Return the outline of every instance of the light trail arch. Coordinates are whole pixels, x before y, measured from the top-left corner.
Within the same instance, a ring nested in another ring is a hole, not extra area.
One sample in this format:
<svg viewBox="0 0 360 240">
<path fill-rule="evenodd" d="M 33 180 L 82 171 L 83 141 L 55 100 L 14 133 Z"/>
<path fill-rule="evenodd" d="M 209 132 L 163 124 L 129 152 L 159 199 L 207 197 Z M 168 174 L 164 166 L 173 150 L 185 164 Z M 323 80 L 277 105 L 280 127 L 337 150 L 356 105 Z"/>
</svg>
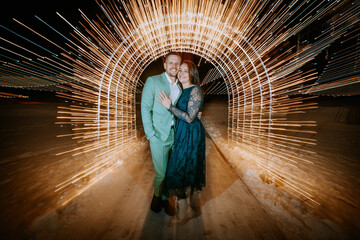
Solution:
<svg viewBox="0 0 360 240">
<path fill-rule="evenodd" d="M 343 33 L 340 28 L 333 37 L 319 38 L 305 48 L 293 52 L 293 47 L 282 44 L 307 27 L 314 21 L 339 3 L 331 1 L 309 11 L 315 15 L 304 22 L 295 23 L 306 6 L 298 6 L 295 2 L 282 4 L 265 1 L 218 1 L 214 0 L 162 1 L 139 1 L 121 1 L 121 4 L 110 3 L 100 6 L 108 20 L 98 22 L 90 20 L 81 12 L 85 21 L 85 35 L 73 27 L 79 44 L 73 47 L 80 54 L 84 55 L 85 61 L 64 53 L 65 58 L 73 59 L 75 77 L 84 85 L 73 84 L 72 98 L 90 102 L 92 106 L 86 107 L 73 106 L 66 109 L 68 115 L 64 117 L 71 121 L 77 121 L 81 126 L 75 129 L 75 138 L 80 139 L 83 145 L 73 150 L 77 154 L 91 152 L 95 155 L 89 168 L 91 172 L 106 166 L 110 166 L 115 155 L 136 141 L 135 106 L 136 88 L 141 74 L 150 63 L 170 51 L 186 52 L 195 54 L 211 62 L 224 78 L 228 94 L 228 130 L 229 140 L 244 147 L 249 147 L 249 152 L 258 154 L 254 159 L 265 172 L 286 185 L 298 194 L 310 199 L 309 186 L 294 175 L 278 166 L 290 165 L 296 169 L 296 164 L 309 161 L 297 155 L 303 151 L 302 145 L 315 144 L 311 138 L 299 134 L 315 134 L 306 127 L 314 126 L 315 122 L 295 122 L 287 121 L 287 114 L 296 113 L 315 107 L 313 103 L 303 105 L 300 97 L 290 98 L 289 93 L 296 94 L 301 93 L 302 84 L 310 80 L 305 73 L 299 74 L 297 69 L 312 59 Z M 277 51 L 282 52 L 274 57 L 270 54 Z M 298 62 L 300 54 L 304 58 Z M 295 136 L 288 133 L 300 133 Z M 85 169 L 82 176 L 87 174 Z"/>
<path fill-rule="evenodd" d="M 337 40 L 355 37 L 359 16 L 359 3 L 346 0 L 308 1 L 200 0 L 133 0 L 110 1 L 98 1 L 104 15 L 96 20 L 89 18 L 80 10 L 83 21 L 80 28 L 58 14 L 73 30 L 72 37 L 67 37 L 38 17 L 39 21 L 60 35 L 66 46 L 61 46 L 18 20 L 14 20 L 31 32 L 64 52 L 60 55 L 21 35 L 1 25 L 2 29 L 24 39 L 42 50 L 37 52 L 4 39 L 9 46 L 0 48 L 7 54 L 0 65 L 2 74 L 1 82 L 7 86 L 15 86 L 61 90 L 57 94 L 72 100 L 73 105 L 59 108 L 58 124 L 74 124 L 73 133 L 61 135 L 70 136 L 79 143 L 78 147 L 66 152 L 77 155 L 90 153 L 90 161 L 70 179 L 56 186 L 56 191 L 62 191 L 66 188 L 115 165 L 118 154 L 136 142 L 135 105 L 136 88 L 140 75 L 151 62 L 170 51 L 188 52 L 200 56 L 213 64 L 225 81 L 228 98 L 228 134 L 230 142 L 246 150 L 246 155 L 241 150 L 237 152 L 256 163 L 262 174 L 271 177 L 273 183 L 278 182 L 303 199 L 315 202 L 311 193 L 314 185 L 302 179 L 301 175 L 306 175 L 306 167 L 315 163 L 305 156 L 314 153 L 308 146 L 315 145 L 313 127 L 317 125 L 315 121 L 288 121 L 288 114 L 301 113 L 316 106 L 313 102 L 303 103 L 304 98 L 313 98 L 305 95 L 356 83 L 356 71 L 346 70 L 334 79 L 329 75 L 328 83 L 312 86 L 318 79 L 319 68 L 304 66 L 312 61 L 316 62 L 315 57 L 326 49 Z M 347 66 L 346 58 L 341 58 L 340 66 Z M 27 52 L 33 58 L 23 55 L 23 51 Z M 348 58 L 353 53 L 343 52 Z M 24 60 L 15 60 L 14 55 Z M 302 168 L 301 174 L 294 174 Z M 240 163 L 234 162 L 235 167 Z"/>
<path fill-rule="evenodd" d="M 119 59 L 111 58 L 107 65 L 112 67 L 110 76 L 106 81 L 108 85 L 107 90 L 107 99 L 102 102 L 100 97 L 104 85 L 100 84 L 98 110 L 102 105 L 106 104 L 107 108 L 107 131 L 108 143 L 112 137 L 111 132 L 117 133 L 117 122 L 113 132 L 110 128 L 112 121 L 117 121 L 116 117 L 119 111 L 118 106 L 118 98 L 123 98 L 130 95 L 133 98 L 138 79 L 146 66 L 159 57 L 164 55 L 170 50 L 183 52 L 194 53 L 211 62 L 221 73 L 224 77 L 230 98 L 229 103 L 229 132 L 230 138 L 236 141 L 242 141 L 247 137 L 251 141 L 258 141 L 264 138 L 265 133 L 261 132 L 263 105 L 263 98 L 272 99 L 271 95 L 271 91 L 267 91 L 267 97 L 262 94 L 263 88 L 271 89 L 269 78 L 263 64 L 259 66 L 255 66 L 254 62 L 262 62 L 259 56 L 256 52 L 251 52 L 255 48 L 247 42 L 243 40 L 244 47 L 235 40 L 230 38 L 227 34 L 216 30 L 220 34 L 220 38 L 225 39 L 230 44 L 226 45 L 221 41 L 217 40 L 207 45 L 206 41 L 212 37 L 211 33 L 212 26 L 205 26 L 205 31 L 199 32 L 190 32 L 194 35 L 191 39 L 179 29 L 183 25 L 181 21 L 170 24 L 176 28 L 174 39 L 165 38 L 160 35 L 156 35 L 156 31 L 165 32 L 167 25 L 163 25 L 163 29 L 159 28 L 151 30 L 145 34 L 152 36 L 148 41 L 154 41 L 157 39 L 165 39 L 164 43 L 160 41 L 150 50 L 154 52 L 151 54 L 149 49 L 144 49 L 144 43 L 143 42 L 137 50 L 127 53 L 127 49 L 131 48 L 137 41 L 141 42 L 143 39 L 141 36 L 135 37 L 135 41 L 131 42 L 125 51 L 119 47 L 115 51 L 111 56 L 116 56 L 117 52 L 122 50 Z M 110 99 L 110 92 L 115 90 L 110 87 L 113 81 L 116 83 L 115 93 L 115 98 Z M 98 111 L 98 137 L 100 134 L 101 111 Z M 263 110 L 269 112 L 268 116 L 271 116 L 271 100 L 268 109 Z M 124 86 L 120 86 L 122 78 L 127 79 Z M 104 69 L 102 83 L 106 75 L 108 67 Z M 260 110 L 255 113 L 254 105 L 258 105 Z M 117 91 L 120 87 L 123 89 L 130 89 L 128 92 L 124 91 Z M 123 56 L 129 56 L 125 62 L 121 61 Z M 169 41 L 178 41 L 177 44 L 168 44 Z M 115 108 L 110 108 L 111 102 L 115 102 Z M 250 54 L 245 51 L 244 46 L 250 49 Z M 264 74 L 265 78 L 259 77 L 259 72 Z M 258 130 L 256 134 L 252 129 L 256 126 Z M 244 66 L 243 62 L 248 62 L 250 66 Z M 186 24 L 185 28 L 188 29 L 191 24 Z M 159 19 L 159 22 L 164 22 L 164 19 Z M 131 131 L 137 131 L 131 126 Z M 133 116 L 128 116 L 132 119 L 136 118 Z M 199 26 L 195 22 L 193 26 Z M 130 35 L 136 36 L 136 32 Z M 110 115 L 116 116 L 111 119 Z M 245 56 L 241 59 L 239 55 Z M 254 60 L 250 55 L 255 56 Z M 116 74 L 117 79 L 113 79 Z M 256 93 L 254 89 L 259 89 Z M 118 135 L 114 137 L 118 140 Z M 255 96 L 260 99 L 254 99 Z M 132 132 L 128 135 L 134 135 Z M 230 48 L 234 45 L 234 49 Z"/>
</svg>

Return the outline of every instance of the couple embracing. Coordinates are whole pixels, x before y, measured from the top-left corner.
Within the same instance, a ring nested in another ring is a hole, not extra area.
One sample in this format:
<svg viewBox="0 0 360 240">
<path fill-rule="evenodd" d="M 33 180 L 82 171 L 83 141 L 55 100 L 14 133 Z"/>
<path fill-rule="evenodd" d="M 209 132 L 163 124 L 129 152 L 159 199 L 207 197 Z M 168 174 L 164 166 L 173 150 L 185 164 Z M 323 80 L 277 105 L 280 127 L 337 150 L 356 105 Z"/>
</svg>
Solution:
<svg viewBox="0 0 360 240">
<path fill-rule="evenodd" d="M 141 111 L 145 134 L 147 138 L 150 142 L 150 146 L 154 168 L 156 172 L 154 182 L 154 193 L 151 204 L 151 210 L 155 212 L 160 212 L 163 207 L 167 215 L 175 216 L 171 221 L 176 224 L 183 224 L 200 213 L 198 201 L 198 193 L 205 184 L 205 136 L 204 129 L 199 119 L 202 109 L 202 105 L 204 100 L 202 92 L 199 86 L 199 76 L 197 68 L 193 62 L 184 60 L 181 64 L 181 56 L 177 53 L 171 52 L 166 55 L 164 65 L 165 72 L 159 75 L 149 77 L 146 81 L 143 89 L 141 101 Z M 175 204 L 172 204 L 172 199 L 175 199 Z"/>
</svg>

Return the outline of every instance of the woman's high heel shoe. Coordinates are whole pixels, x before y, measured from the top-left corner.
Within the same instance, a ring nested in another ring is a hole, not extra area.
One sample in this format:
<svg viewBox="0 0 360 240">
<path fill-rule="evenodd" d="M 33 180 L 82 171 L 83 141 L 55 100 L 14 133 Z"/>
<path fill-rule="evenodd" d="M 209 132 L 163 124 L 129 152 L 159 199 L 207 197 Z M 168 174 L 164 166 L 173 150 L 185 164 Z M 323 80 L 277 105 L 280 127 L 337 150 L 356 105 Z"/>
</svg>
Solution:
<svg viewBox="0 0 360 240">
<path fill-rule="evenodd" d="M 177 225 L 182 225 L 189 221 L 194 215 L 195 213 L 193 209 L 190 206 L 187 199 L 178 199 L 176 203 L 176 213 L 175 217 L 171 220 L 171 223 Z"/>
</svg>

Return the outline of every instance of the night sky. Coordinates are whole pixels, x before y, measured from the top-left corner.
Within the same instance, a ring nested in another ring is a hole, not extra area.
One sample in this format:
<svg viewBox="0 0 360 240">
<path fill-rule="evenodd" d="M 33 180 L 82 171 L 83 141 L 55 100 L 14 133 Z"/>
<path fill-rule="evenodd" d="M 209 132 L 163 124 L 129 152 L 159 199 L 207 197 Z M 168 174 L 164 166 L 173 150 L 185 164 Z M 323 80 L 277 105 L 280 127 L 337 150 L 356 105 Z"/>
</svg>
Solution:
<svg viewBox="0 0 360 240">
<path fill-rule="evenodd" d="M 95 0 L 77 0 L 73 1 L 69 0 L 51 2 L 47 1 L 36 0 L 34 1 L 10 1 L 5 8 L 0 8 L 0 25 L 1 25 L 43 46 L 57 54 L 62 53 L 59 49 L 40 38 L 36 38 L 36 35 L 25 28 L 13 20 L 14 18 L 32 28 L 38 32 L 61 46 L 64 46 L 65 40 L 44 24 L 35 17 L 36 15 L 67 37 L 72 38 L 70 34 L 73 30 L 61 17 L 57 15 L 57 12 L 69 21 L 75 27 L 80 26 L 79 21 L 83 20 L 79 9 L 87 15 L 91 19 L 105 18 L 99 6 Z M 33 90 L 16 89 L 5 87 L 0 87 L 0 91 L 9 92 L 29 96 L 33 100 L 37 100 L 56 101 L 55 93 Z M 4 28 L 0 28 L 0 36 L 12 41 L 31 50 L 36 49 L 35 51 L 41 51 L 41 49 L 22 39 Z M 193 60 L 196 64 L 200 63 L 199 68 L 200 78 L 204 78 L 209 69 L 213 68 L 212 64 L 197 56 L 183 52 L 183 59 Z M 162 63 L 163 59 L 158 59 L 149 65 L 145 70 L 140 78 L 144 82 L 149 75 L 160 74 L 163 70 Z M 6 56 L 12 56 L 7 51 Z M 20 48 L 15 51 L 21 52 Z M 15 60 L 20 57 L 14 56 Z M 24 52 L 26 57 L 28 54 Z"/>
</svg>

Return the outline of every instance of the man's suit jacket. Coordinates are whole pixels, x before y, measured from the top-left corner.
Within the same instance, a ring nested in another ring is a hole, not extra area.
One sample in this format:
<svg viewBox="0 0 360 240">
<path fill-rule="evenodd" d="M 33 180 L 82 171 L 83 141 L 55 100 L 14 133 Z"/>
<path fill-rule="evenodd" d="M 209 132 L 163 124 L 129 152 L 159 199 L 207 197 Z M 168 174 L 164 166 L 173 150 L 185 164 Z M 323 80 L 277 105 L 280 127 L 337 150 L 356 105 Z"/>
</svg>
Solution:
<svg viewBox="0 0 360 240">
<path fill-rule="evenodd" d="M 159 93 L 163 91 L 169 96 L 170 94 L 170 85 L 164 72 L 162 74 L 149 77 L 146 81 L 142 92 L 141 105 L 141 112 L 144 129 L 147 139 L 149 139 L 155 136 L 157 138 L 163 141 L 167 139 L 170 133 L 172 121 L 175 122 L 173 114 L 167 109 L 157 101 Z M 180 90 L 180 94 L 175 101 L 175 105 L 180 97 L 182 91 L 179 85 L 177 85 Z"/>
</svg>

